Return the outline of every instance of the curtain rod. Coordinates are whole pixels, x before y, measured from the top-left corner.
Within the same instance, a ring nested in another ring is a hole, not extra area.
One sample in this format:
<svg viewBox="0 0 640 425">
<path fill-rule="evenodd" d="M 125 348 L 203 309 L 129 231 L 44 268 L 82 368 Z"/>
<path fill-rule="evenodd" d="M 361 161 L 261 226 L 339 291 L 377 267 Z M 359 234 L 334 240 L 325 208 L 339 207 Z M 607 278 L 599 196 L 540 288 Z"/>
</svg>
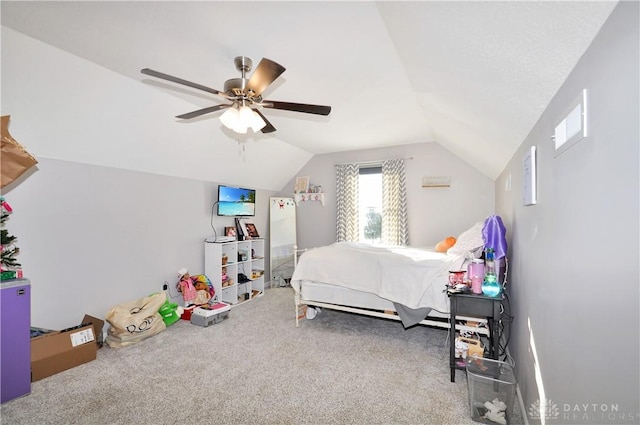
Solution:
<svg viewBox="0 0 640 425">
<path fill-rule="evenodd" d="M 387 159 L 371 161 L 356 161 L 340 163 L 336 163 L 335 165 L 357 164 L 360 165 L 380 165 L 382 162 L 396 159 L 411 160 L 413 159 L 412 155 L 411 157 L 397 158 L 391 159 Z"/>
</svg>

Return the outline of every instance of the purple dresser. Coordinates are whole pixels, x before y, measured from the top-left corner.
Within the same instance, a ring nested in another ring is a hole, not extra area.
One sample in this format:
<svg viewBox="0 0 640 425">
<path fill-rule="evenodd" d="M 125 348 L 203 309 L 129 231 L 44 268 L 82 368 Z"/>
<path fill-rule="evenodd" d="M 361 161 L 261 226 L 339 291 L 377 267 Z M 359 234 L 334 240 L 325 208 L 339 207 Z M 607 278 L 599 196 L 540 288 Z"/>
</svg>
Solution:
<svg viewBox="0 0 640 425">
<path fill-rule="evenodd" d="M 30 340 L 30 283 L 28 279 L 17 279 L 1 282 L 0 303 L 0 388 L 1 393 L 0 404 L 31 393 L 31 374 L 30 363 L 31 359 Z"/>
</svg>

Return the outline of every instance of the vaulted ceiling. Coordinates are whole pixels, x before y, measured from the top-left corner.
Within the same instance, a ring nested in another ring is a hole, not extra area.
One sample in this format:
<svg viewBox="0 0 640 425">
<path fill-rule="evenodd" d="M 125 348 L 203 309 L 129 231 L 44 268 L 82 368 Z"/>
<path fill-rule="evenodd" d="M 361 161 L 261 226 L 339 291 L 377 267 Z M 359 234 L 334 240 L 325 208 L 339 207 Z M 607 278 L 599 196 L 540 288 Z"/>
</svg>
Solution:
<svg viewBox="0 0 640 425">
<path fill-rule="evenodd" d="M 225 102 L 218 96 L 141 75 L 140 70 L 146 67 L 221 90 L 226 80 L 240 76 L 233 63 L 234 56 L 249 56 L 256 64 L 264 56 L 285 66 L 286 70 L 265 92 L 266 99 L 327 105 L 333 108 L 328 117 L 268 109 L 262 112 L 278 130 L 274 134 L 249 134 L 252 140 L 267 138 L 291 145 L 311 155 L 324 153 L 436 141 L 491 178 L 497 177 L 601 27 L 617 2 L 609 1 L 523 1 L 319 2 L 118 1 L 114 2 L 2 1 L 2 25 L 145 85 L 176 101 L 170 115 L 156 116 L 156 120 L 175 121 L 174 115 Z M 193 121 L 215 120 L 217 129 L 220 112 Z"/>
</svg>

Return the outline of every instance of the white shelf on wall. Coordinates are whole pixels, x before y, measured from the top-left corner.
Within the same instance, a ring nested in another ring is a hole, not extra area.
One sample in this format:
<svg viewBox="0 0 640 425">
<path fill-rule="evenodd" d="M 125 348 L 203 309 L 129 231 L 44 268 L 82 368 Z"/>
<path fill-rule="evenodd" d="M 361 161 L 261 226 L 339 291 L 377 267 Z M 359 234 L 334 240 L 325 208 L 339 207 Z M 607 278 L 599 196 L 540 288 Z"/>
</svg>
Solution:
<svg viewBox="0 0 640 425">
<path fill-rule="evenodd" d="M 325 193 L 296 193 L 294 196 L 294 200 L 297 206 L 301 202 L 317 201 L 321 202 L 322 206 L 324 206 L 325 199 L 324 198 Z"/>
</svg>

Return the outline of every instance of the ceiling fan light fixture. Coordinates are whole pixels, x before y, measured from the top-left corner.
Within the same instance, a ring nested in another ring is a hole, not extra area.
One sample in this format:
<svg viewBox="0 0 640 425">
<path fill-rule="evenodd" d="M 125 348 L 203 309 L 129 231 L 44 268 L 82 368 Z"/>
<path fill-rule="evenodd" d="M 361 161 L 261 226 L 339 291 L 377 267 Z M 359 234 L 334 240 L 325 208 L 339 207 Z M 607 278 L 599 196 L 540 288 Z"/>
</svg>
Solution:
<svg viewBox="0 0 640 425">
<path fill-rule="evenodd" d="M 246 128 L 250 127 L 254 127 L 253 126 L 255 119 L 255 113 L 252 109 L 247 106 L 242 105 L 239 109 L 239 116 L 241 125 Z"/>
<path fill-rule="evenodd" d="M 247 106 L 243 106 L 239 108 L 235 107 L 228 108 L 221 116 L 220 120 L 224 126 L 240 134 L 246 134 L 249 127 L 256 133 L 266 126 L 265 121 L 251 108 Z"/>
<path fill-rule="evenodd" d="M 239 134 L 246 134 L 247 132 L 247 127 L 238 126 L 238 127 L 231 129 L 235 132 Z"/>
<path fill-rule="evenodd" d="M 220 116 L 220 120 L 224 126 L 230 129 L 235 131 L 234 129 L 239 126 L 240 121 L 240 117 L 239 110 L 234 107 L 229 108 Z"/>
<path fill-rule="evenodd" d="M 246 107 L 244 107 L 250 110 L 250 119 L 248 116 L 247 119 L 251 121 L 245 121 L 252 123 L 248 126 L 250 126 L 254 132 L 258 132 L 266 126 L 266 123 L 258 113 L 254 110 L 250 108 Z"/>
</svg>

